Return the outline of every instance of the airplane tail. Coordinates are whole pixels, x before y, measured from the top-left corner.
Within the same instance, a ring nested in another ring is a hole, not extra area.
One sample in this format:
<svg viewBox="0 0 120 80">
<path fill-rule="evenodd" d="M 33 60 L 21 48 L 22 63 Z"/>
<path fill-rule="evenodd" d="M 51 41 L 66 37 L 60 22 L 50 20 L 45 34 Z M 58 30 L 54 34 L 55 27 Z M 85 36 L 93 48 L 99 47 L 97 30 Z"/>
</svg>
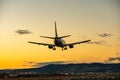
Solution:
<svg viewBox="0 0 120 80">
<path fill-rule="evenodd" d="M 55 21 L 54 25 L 55 23 L 55 37 L 53 37 L 41 36 L 40 37 L 52 39 L 58 38 L 57 30 L 56 23 Z"/>
<path fill-rule="evenodd" d="M 56 22 L 55 23 L 55 37 L 58 38 L 63 38 L 71 36 L 72 35 L 69 35 L 58 37 L 57 29 Z"/>
<path fill-rule="evenodd" d="M 55 23 L 55 37 L 53 37 L 41 36 L 40 37 L 52 39 L 59 38 L 63 38 L 71 36 L 72 35 L 69 35 L 58 37 L 57 29 L 56 22 Z"/>
<path fill-rule="evenodd" d="M 56 21 L 55 24 L 55 37 L 58 38 L 57 30 Z"/>
</svg>

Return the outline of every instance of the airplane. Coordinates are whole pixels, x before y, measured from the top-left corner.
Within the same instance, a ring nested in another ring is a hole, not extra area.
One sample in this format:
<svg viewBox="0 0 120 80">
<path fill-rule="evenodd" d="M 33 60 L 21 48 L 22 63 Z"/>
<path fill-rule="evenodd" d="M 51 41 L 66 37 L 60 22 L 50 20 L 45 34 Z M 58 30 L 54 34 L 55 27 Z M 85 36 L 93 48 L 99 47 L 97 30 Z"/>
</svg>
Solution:
<svg viewBox="0 0 120 80">
<path fill-rule="evenodd" d="M 49 50 L 50 49 L 56 50 L 56 47 L 61 47 L 63 51 L 64 50 L 67 50 L 67 46 L 69 46 L 69 48 L 74 48 L 74 45 L 84 43 L 91 41 L 92 40 L 88 40 L 77 42 L 65 44 L 67 43 L 61 38 L 65 38 L 70 36 L 72 35 L 68 35 L 59 37 L 57 31 L 57 29 L 56 22 L 54 23 L 55 25 L 55 37 L 39 36 L 45 38 L 54 39 L 54 44 L 41 43 L 37 42 L 28 41 L 28 43 L 36 44 L 41 45 L 48 46 Z"/>
</svg>

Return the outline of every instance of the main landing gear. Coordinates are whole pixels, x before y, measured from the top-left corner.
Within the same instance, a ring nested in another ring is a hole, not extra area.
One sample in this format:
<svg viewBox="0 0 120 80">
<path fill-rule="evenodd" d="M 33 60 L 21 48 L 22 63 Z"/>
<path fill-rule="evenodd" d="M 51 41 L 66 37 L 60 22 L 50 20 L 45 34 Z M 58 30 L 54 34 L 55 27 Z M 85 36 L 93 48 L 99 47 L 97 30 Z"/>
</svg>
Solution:
<svg viewBox="0 0 120 80">
<path fill-rule="evenodd" d="M 56 50 L 55 46 L 53 49 L 54 50 Z"/>
<path fill-rule="evenodd" d="M 62 48 L 62 52 L 64 50 L 67 50 L 66 46 L 65 48 Z"/>
<path fill-rule="evenodd" d="M 67 47 L 63 47 L 62 50 L 63 52 L 63 50 L 67 50 Z M 56 48 L 54 47 L 51 49 L 56 50 Z"/>
</svg>

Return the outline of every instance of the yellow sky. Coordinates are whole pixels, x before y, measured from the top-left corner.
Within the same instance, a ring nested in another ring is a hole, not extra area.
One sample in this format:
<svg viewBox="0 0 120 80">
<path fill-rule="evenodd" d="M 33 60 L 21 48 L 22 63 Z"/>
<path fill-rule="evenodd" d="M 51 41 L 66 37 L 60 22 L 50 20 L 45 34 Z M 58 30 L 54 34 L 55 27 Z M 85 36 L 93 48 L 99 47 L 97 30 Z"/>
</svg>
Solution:
<svg viewBox="0 0 120 80">
<path fill-rule="evenodd" d="M 119 2 L 117 2 L 117 0 L 84 0 L 1 0 L 0 3 L 0 57 L 0 69 L 13 68 L 24 68 L 33 67 L 27 63 L 31 62 L 38 63 L 51 62 L 60 61 L 76 63 L 93 62 L 103 62 L 109 58 L 110 57 L 115 57 L 120 56 L 120 35 L 119 28 L 120 30 L 119 19 L 119 12 L 120 14 L 119 7 Z M 48 36 L 54 36 L 54 21 L 58 22 L 57 23 L 58 32 L 60 36 L 69 34 L 73 36 L 64 39 L 67 43 L 80 41 L 88 39 L 92 39 L 91 44 L 85 44 L 75 45 L 75 48 L 71 49 L 68 49 L 67 51 L 63 51 L 58 47 L 56 51 L 50 50 L 47 46 L 43 46 L 35 45 L 27 43 L 27 41 L 36 41 L 46 43 L 53 43 L 53 41 L 48 39 L 40 38 L 39 36 L 43 35 Z M 31 32 L 33 33 L 31 34 L 26 34 L 20 35 L 14 32 L 18 30 L 27 30 Z M 105 37 L 100 36 L 100 34 L 102 35 L 107 34 L 107 36 Z M 97 42 L 101 43 L 99 44 L 95 43 Z"/>
</svg>

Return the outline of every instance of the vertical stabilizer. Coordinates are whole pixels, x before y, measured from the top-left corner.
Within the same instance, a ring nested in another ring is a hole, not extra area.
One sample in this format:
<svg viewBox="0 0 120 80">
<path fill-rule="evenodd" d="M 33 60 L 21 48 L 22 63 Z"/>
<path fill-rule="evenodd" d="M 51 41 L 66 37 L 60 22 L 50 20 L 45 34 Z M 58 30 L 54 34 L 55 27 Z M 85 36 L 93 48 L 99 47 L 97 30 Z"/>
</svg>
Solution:
<svg viewBox="0 0 120 80">
<path fill-rule="evenodd" d="M 56 21 L 55 24 L 55 37 L 58 38 L 57 30 Z"/>
</svg>

